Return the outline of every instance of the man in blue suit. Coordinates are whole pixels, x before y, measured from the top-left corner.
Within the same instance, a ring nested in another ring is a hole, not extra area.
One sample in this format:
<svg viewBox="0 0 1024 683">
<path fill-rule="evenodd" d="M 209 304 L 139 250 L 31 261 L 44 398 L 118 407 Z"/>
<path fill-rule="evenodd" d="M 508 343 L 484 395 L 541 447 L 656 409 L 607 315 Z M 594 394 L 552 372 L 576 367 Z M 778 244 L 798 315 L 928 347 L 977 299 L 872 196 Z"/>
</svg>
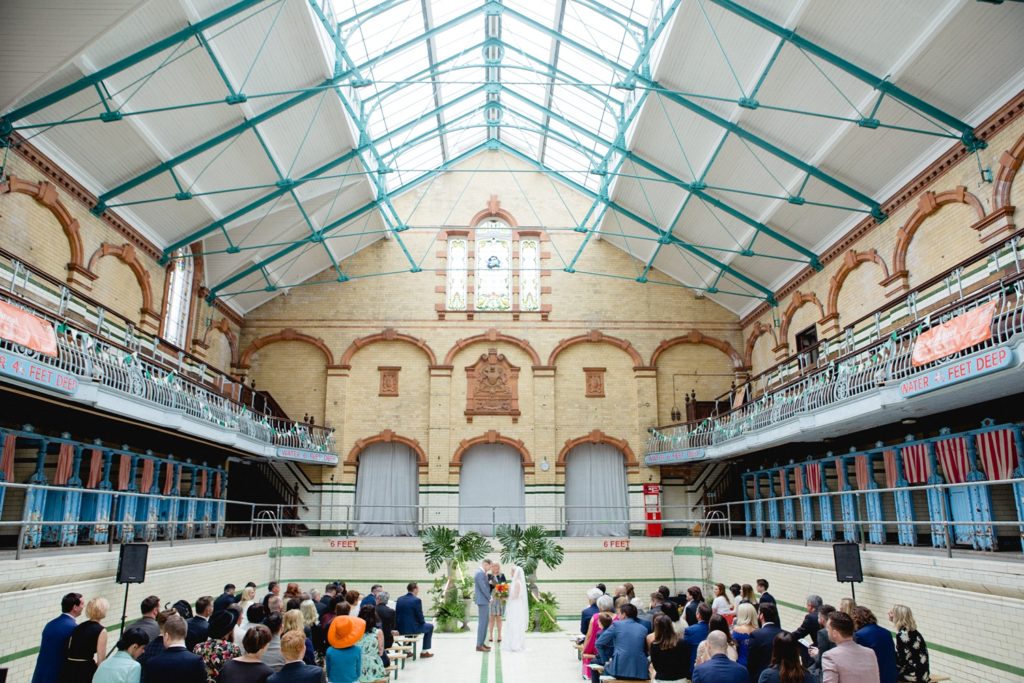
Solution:
<svg viewBox="0 0 1024 683">
<path fill-rule="evenodd" d="M 159 654 L 147 660 L 143 666 L 143 679 L 148 683 L 206 683 L 207 679 L 206 667 L 201 657 L 187 650 L 185 646 L 185 639 L 187 632 L 187 623 L 177 613 L 168 617 L 162 628 L 165 650 Z"/>
<path fill-rule="evenodd" d="M 324 671 L 319 667 L 305 664 L 303 658 L 305 651 L 305 635 L 299 631 L 289 631 L 280 638 L 281 653 L 284 659 L 285 663 L 279 672 L 273 674 L 267 679 L 268 683 L 321 683 Z"/>
<path fill-rule="evenodd" d="M 647 627 L 638 621 L 636 607 L 630 604 L 625 604 L 620 609 L 621 619 L 602 632 L 597 641 L 596 646 L 601 660 L 606 662 L 604 671 L 605 675 L 613 676 L 618 680 L 649 680 L 649 665 L 646 653 L 646 639 L 648 632 Z"/>
<path fill-rule="evenodd" d="M 708 634 L 706 647 L 711 656 L 709 660 L 694 669 L 691 679 L 692 683 L 746 683 L 748 676 L 747 670 L 742 666 L 730 660 L 727 655 L 727 639 L 725 634 L 719 630 Z"/>
<path fill-rule="evenodd" d="M 47 623 L 43 630 L 36 666 L 32 678 L 32 683 L 55 683 L 59 680 L 66 657 L 66 652 L 71 632 L 76 628 L 76 621 L 85 606 L 80 593 L 68 593 L 61 599 L 61 615 Z"/>
<path fill-rule="evenodd" d="M 898 676 L 898 669 L 893 638 L 889 631 L 877 624 L 877 619 L 870 609 L 859 606 L 853 609 L 853 620 L 857 629 L 854 634 L 854 641 L 858 644 L 873 650 L 877 660 L 880 679 L 880 683 L 896 683 Z"/>
<path fill-rule="evenodd" d="M 708 622 L 712 613 L 710 606 L 706 602 L 701 602 L 696 608 L 697 623 L 684 629 L 683 638 L 684 642 L 688 644 L 690 649 L 690 656 L 689 669 L 691 673 L 694 667 L 697 654 L 697 650 L 701 642 L 707 639 L 709 632 Z"/>
<path fill-rule="evenodd" d="M 774 638 L 783 631 L 779 625 L 779 619 L 777 607 L 774 602 L 764 602 L 759 604 L 758 611 L 758 617 L 761 627 L 753 631 L 750 636 L 747 663 L 748 677 L 749 683 L 757 683 L 762 671 L 770 667 Z"/>
<path fill-rule="evenodd" d="M 430 653 L 432 636 L 434 625 L 426 622 L 423 613 L 421 600 L 418 596 L 418 585 L 415 581 L 407 585 L 407 594 L 397 599 L 395 608 L 396 626 L 398 631 L 403 635 L 424 634 L 422 650 L 419 656 L 424 659 L 434 656 Z"/>
<path fill-rule="evenodd" d="M 489 581 L 489 575 L 492 564 L 491 560 L 485 558 L 474 576 L 474 602 L 478 610 L 478 622 L 476 651 L 486 652 L 492 649 L 485 644 L 489 619 L 489 608 L 491 592 L 491 587 Z"/>
</svg>

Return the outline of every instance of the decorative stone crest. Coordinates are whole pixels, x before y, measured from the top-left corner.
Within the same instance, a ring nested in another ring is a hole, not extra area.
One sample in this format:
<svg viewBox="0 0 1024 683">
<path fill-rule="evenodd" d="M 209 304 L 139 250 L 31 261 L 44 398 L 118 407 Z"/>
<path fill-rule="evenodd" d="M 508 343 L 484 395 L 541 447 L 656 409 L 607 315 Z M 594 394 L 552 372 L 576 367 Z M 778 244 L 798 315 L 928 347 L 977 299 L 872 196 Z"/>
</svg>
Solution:
<svg viewBox="0 0 1024 683">
<path fill-rule="evenodd" d="M 512 365 L 503 354 L 499 354 L 496 349 L 492 348 L 473 365 L 465 368 L 467 375 L 467 406 L 465 414 L 469 423 L 474 415 L 508 415 L 513 417 L 513 422 L 517 422 L 520 412 L 518 404 L 518 379 L 520 368 Z"/>
<path fill-rule="evenodd" d="M 606 368 L 602 367 L 583 367 L 585 375 L 585 397 L 589 398 L 594 397 L 605 397 L 605 388 L 604 377 Z"/>
<path fill-rule="evenodd" d="M 380 375 L 379 396 L 386 397 L 395 397 L 399 396 L 399 376 L 400 366 L 380 366 L 378 368 Z"/>
</svg>

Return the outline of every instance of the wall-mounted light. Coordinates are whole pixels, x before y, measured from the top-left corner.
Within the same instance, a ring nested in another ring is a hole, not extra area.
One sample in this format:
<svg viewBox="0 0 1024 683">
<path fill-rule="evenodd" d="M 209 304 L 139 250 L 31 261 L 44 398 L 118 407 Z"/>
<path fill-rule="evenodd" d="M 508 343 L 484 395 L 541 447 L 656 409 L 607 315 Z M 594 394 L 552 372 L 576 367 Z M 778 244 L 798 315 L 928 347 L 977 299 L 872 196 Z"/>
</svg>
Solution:
<svg viewBox="0 0 1024 683">
<path fill-rule="evenodd" d="M 546 455 L 542 460 L 541 464 L 540 465 L 540 469 L 545 472 L 549 471 L 550 467 L 550 465 L 546 457 Z"/>
</svg>

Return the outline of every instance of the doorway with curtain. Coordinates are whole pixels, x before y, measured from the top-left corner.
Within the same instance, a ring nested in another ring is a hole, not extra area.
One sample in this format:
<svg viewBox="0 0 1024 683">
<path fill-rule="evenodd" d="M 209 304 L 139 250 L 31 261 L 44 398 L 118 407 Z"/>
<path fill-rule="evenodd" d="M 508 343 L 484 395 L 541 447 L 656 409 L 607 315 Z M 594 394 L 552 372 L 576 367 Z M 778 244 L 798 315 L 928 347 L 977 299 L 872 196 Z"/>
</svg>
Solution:
<svg viewBox="0 0 1024 683">
<path fill-rule="evenodd" d="M 499 443 L 474 445 L 462 455 L 459 488 L 459 523 L 460 533 L 476 531 L 486 536 L 493 536 L 496 528 L 504 524 L 525 526 L 525 491 L 521 452 L 510 446 Z"/>
<path fill-rule="evenodd" d="M 585 443 L 573 447 L 566 456 L 565 480 L 566 522 L 566 536 L 603 536 L 624 537 L 629 535 L 628 489 L 624 456 L 618 448 L 609 444 Z"/>
<path fill-rule="evenodd" d="M 410 447 L 397 441 L 372 443 L 359 454 L 355 498 L 356 534 L 362 536 L 416 536 L 418 515 L 418 465 L 416 455 Z"/>
</svg>

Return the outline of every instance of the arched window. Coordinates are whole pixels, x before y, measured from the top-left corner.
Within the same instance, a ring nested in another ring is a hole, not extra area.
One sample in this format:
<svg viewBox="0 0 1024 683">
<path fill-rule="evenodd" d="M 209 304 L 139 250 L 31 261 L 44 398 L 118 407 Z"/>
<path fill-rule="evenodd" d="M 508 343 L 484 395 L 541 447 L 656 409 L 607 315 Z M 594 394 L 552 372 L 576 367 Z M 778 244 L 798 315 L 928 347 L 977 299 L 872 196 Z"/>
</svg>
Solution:
<svg viewBox="0 0 1024 683">
<path fill-rule="evenodd" d="M 171 266 L 170 277 L 164 311 L 163 332 L 163 339 L 180 348 L 184 348 L 187 341 L 188 323 L 190 312 L 194 262 L 191 252 L 186 246 L 174 253 Z"/>
<path fill-rule="evenodd" d="M 541 311 L 541 260 L 540 237 L 532 234 L 518 236 L 505 221 L 495 217 L 487 217 L 474 226 L 473 241 L 464 233 L 450 235 L 447 244 L 447 274 L 445 308 L 449 310 L 504 311 Z M 469 261 L 472 256 L 476 262 L 474 268 L 470 270 Z"/>
</svg>

